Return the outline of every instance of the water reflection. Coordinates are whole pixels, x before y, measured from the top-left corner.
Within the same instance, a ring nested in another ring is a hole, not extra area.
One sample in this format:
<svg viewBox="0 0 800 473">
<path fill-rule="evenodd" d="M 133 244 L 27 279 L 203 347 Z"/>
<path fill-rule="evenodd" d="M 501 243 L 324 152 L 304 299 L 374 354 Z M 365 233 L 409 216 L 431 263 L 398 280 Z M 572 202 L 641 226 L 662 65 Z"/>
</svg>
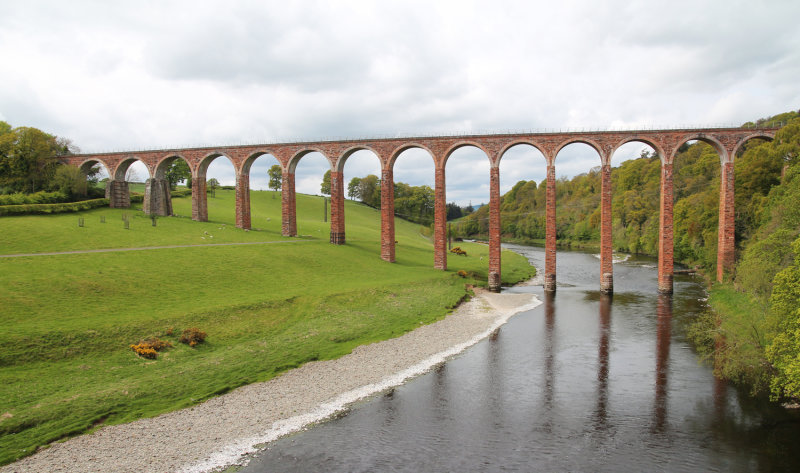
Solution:
<svg viewBox="0 0 800 473">
<path fill-rule="evenodd" d="M 605 430 L 607 426 L 608 385 L 609 365 L 609 346 L 612 294 L 599 293 L 599 331 L 598 354 L 597 387 L 597 404 L 595 412 L 595 424 L 597 429 Z"/>
<path fill-rule="evenodd" d="M 552 432 L 552 427 L 553 417 L 547 413 L 553 413 L 553 408 L 555 377 L 554 362 L 555 357 L 554 352 L 555 338 L 554 334 L 555 324 L 555 292 L 544 292 L 544 335 L 543 339 L 544 343 L 543 396 L 543 407 L 542 412 L 546 414 L 542 421 L 542 427 L 545 432 Z"/>
<path fill-rule="evenodd" d="M 274 443 L 243 472 L 306 471 L 354 472 L 383 471 L 598 471 L 800 471 L 800 453 L 795 447 L 800 434 L 800 415 L 739 395 L 739 389 L 714 378 L 710 367 L 700 364 L 686 339 L 685 326 L 699 314 L 703 287 L 677 277 L 674 296 L 656 296 L 654 261 L 633 261 L 615 268 L 616 293 L 611 297 L 597 292 L 593 255 L 559 252 L 560 281 L 570 284 L 546 295 L 541 288 L 517 287 L 514 292 L 533 292 L 544 302 L 541 307 L 511 319 L 501 330 L 458 357 L 381 397 L 381 402 L 366 402 L 334 421 Z M 534 260 L 544 252 L 530 248 Z"/>
<path fill-rule="evenodd" d="M 655 381 L 654 424 L 654 432 L 662 432 L 665 430 L 667 415 L 667 388 L 669 368 L 669 358 L 671 334 L 672 316 L 672 295 L 659 294 L 657 304 L 657 324 Z"/>
</svg>

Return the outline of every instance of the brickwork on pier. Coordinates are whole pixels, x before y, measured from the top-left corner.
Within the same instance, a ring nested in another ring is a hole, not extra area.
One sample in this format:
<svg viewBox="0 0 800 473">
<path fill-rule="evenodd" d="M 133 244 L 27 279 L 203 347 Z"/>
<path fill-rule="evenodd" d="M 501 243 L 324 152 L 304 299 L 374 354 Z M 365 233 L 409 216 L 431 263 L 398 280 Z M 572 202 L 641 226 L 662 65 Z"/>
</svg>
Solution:
<svg viewBox="0 0 800 473">
<path fill-rule="evenodd" d="M 544 287 L 545 291 L 551 292 L 556 290 L 556 245 L 557 241 L 556 228 L 556 183 L 555 166 L 548 163 L 547 170 L 546 197 L 546 228 L 545 251 L 545 264 Z"/>
<path fill-rule="evenodd" d="M 500 179 L 498 167 L 490 167 L 490 203 L 489 232 L 489 256 L 488 289 L 499 293 L 501 285 L 501 226 L 500 203 Z"/>
<path fill-rule="evenodd" d="M 391 262 L 395 262 L 395 243 L 394 190 L 393 171 L 390 167 L 382 169 L 381 184 L 381 257 L 384 261 Z"/>
<path fill-rule="evenodd" d="M 77 155 L 61 158 L 65 162 L 86 170 L 96 163 L 104 164 L 111 176 L 107 189 L 111 207 L 128 207 L 130 203 L 125 174 L 130 165 L 138 160 L 144 163 L 151 177 L 163 179 L 170 163 L 176 159 L 184 159 L 192 171 L 192 218 L 201 221 L 207 221 L 206 172 L 211 161 L 218 157 L 225 157 L 231 161 L 237 173 L 236 226 L 250 228 L 249 171 L 254 160 L 263 155 L 272 155 L 278 160 L 283 171 L 282 206 L 282 235 L 297 236 L 294 169 L 301 158 L 310 152 L 319 152 L 330 161 L 332 175 L 339 172 L 332 201 L 331 243 L 340 244 L 345 242 L 344 205 L 342 171 L 347 157 L 359 150 L 370 150 L 379 158 L 382 169 L 381 256 L 386 261 L 395 261 L 393 198 L 387 190 L 393 189 L 392 168 L 400 153 L 411 148 L 420 148 L 430 153 L 435 163 L 434 267 L 447 269 L 446 236 L 446 193 L 445 168 L 448 157 L 459 147 L 474 146 L 483 151 L 489 160 L 493 183 L 503 155 L 510 147 L 523 144 L 533 146 L 543 154 L 548 164 L 548 182 L 555 159 L 562 148 L 573 143 L 585 143 L 595 150 L 605 170 L 614 151 L 624 144 L 633 141 L 649 144 L 657 153 L 665 166 L 671 164 L 680 146 L 688 141 L 701 140 L 713 146 L 720 156 L 724 177 L 721 192 L 718 268 L 718 279 L 732 268 L 734 257 L 733 161 L 736 153 L 747 140 L 754 138 L 773 139 L 776 129 L 709 128 L 703 129 L 536 133 L 351 140 L 197 148 Z M 613 288 L 613 268 L 611 258 L 610 180 L 604 169 L 603 212 L 601 267 L 601 287 L 609 291 Z M 671 196 L 662 202 L 660 237 L 659 288 L 671 287 L 672 271 L 671 237 L 665 209 L 671 209 Z M 547 197 L 545 285 L 548 290 L 554 289 L 556 276 L 555 259 L 555 192 L 548 187 Z M 489 274 L 492 278 L 500 276 L 499 239 L 490 238 Z M 498 207 L 489 218 L 497 223 L 496 234 L 500 233 Z M 661 176 L 671 176 L 671 171 Z"/>
<path fill-rule="evenodd" d="M 331 174 L 330 216 L 331 215 L 330 243 L 340 245 L 345 244 L 344 200 L 343 179 L 342 173 L 334 170 Z"/>
<path fill-rule="evenodd" d="M 246 229 L 251 229 L 250 195 L 249 176 L 248 174 L 238 173 L 236 179 L 236 202 L 235 206 L 236 216 L 236 220 L 235 224 L 237 228 Z"/>
<path fill-rule="evenodd" d="M 611 168 L 610 164 L 604 164 L 601 168 L 601 247 L 600 252 L 601 266 L 600 268 L 601 278 L 600 291 L 607 293 L 613 292 L 613 258 L 611 205 L 612 201 L 611 176 Z"/>
<path fill-rule="evenodd" d="M 673 289 L 673 163 L 662 163 L 661 182 L 659 228 L 659 248 L 658 271 L 658 290 L 662 293 L 672 293 Z"/>
<path fill-rule="evenodd" d="M 445 171 L 444 166 L 438 167 L 435 170 L 435 181 L 434 224 L 434 268 L 445 270 L 447 269 L 447 248 L 446 225 L 446 205 L 445 182 Z"/>
<path fill-rule="evenodd" d="M 282 178 L 282 189 L 281 193 L 282 205 L 282 235 L 289 237 L 297 236 L 296 213 L 295 186 L 295 177 L 294 173 L 288 172 L 284 172 Z"/>
<path fill-rule="evenodd" d="M 734 263 L 734 235 L 735 231 L 734 224 L 734 167 L 733 162 L 726 162 L 722 164 L 720 190 L 719 219 L 718 244 L 717 273 L 717 281 L 723 281 L 724 277 L 732 270 Z"/>
</svg>

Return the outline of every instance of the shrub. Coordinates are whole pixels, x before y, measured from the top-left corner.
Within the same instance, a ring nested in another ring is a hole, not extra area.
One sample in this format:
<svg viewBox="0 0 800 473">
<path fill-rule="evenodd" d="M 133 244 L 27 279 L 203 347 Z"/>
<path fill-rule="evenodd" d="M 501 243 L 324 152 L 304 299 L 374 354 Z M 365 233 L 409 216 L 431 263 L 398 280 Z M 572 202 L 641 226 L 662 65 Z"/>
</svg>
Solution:
<svg viewBox="0 0 800 473">
<path fill-rule="evenodd" d="M 130 345 L 131 348 L 136 352 L 139 357 L 150 359 L 157 359 L 157 351 L 144 344 L 139 344 L 137 345 Z"/>
<path fill-rule="evenodd" d="M 140 356 L 144 358 L 153 359 L 157 358 L 157 352 L 161 351 L 166 348 L 172 347 L 172 345 L 169 341 L 161 340 L 157 338 L 150 338 L 131 345 L 130 348 Z"/>
<path fill-rule="evenodd" d="M 109 205 L 108 199 L 102 198 L 77 202 L 67 203 L 37 204 L 5 205 L 0 205 L 0 216 L 7 215 L 18 215 L 49 214 L 81 211 Z"/>
<path fill-rule="evenodd" d="M 457 273 L 460 277 L 464 278 L 468 277 L 468 273 L 467 272 L 463 270 L 459 270 Z"/>
<path fill-rule="evenodd" d="M 195 327 L 196 328 L 190 328 L 183 330 L 180 340 L 180 342 L 185 343 L 192 347 L 204 341 L 207 335 L 206 333 Z"/>
<path fill-rule="evenodd" d="M 467 256 L 467 252 L 459 247 L 454 247 L 449 251 L 452 253 L 462 256 Z"/>
</svg>

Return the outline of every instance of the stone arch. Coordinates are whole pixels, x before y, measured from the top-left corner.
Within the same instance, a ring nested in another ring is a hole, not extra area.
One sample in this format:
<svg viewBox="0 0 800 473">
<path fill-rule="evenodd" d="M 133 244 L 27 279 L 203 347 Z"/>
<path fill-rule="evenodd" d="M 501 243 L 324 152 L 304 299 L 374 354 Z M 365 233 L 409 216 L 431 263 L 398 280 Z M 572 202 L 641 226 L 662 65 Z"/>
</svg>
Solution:
<svg viewBox="0 0 800 473">
<path fill-rule="evenodd" d="M 325 152 L 320 149 L 316 148 L 307 148 L 309 149 L 304 149 L 297 152 L 289 159 L 288 164 L 286 168 L 290 173 L 294 173 L 299 162 L 303 157 L 311 153 L 316 152 L 322 155 L 329 163 L 333 170 L 334 164 L 329 156 L 327 156 Z"/>
<path fill-rule="evenodd" d="M 443 155 L 441 164 L 444 168 L 446 165 L 448 160 L 453 153 L 459 149 L 466 147 L 473 147 L 478 149 L 482 151 L 485 155 L 489 161 L 490 168 L 495 166 L 495 165 L 492 159 L 492 154 L 481 144 L 477 142 L 473 141 L 459 141 L 450 146 Z"/>
<path fill-rule="evenodd" d="M 101 165 L 105 170 L 109 177 L 109 180 L 112 176 L 111 169 L 105 162 L 100 159 L 96 158 L 90 158 L 83 161 L 79 166 L 82 173 L 86 175 L 93 167 L 97 164 Z"/>
<path fill-rule="evenodd" d="M 203 157 L 198 164 L 196 168 L 192 170 L 194 177 L 198 177 L 205 176 L 209 166 L 211 162 L 220 157 L 224 157 L 227 158 L 235 170 L 236 166 L 233 158 L 224 153 L 220 152 L 212 152 Z"/>
<path fill-rule="evenodd" d="M 254 162 L 259 158 L 263 156 L 271 156 L 275 158 L 278 163 L 283 170 L 283 165 L 275 152 L 269 149 L 265 149 L 263 150 L 259 150 L 248 155 L 246 159 L 243 160 L 240 168 L 236 170 L 238 173 L 249 176 L 251 168 Z"/>
<path fill-rule="evenodd" d="M 680 137 L 679 137 L 671 154 L 676 155 L 681 146 L 682 146 L 690 141 L 701 141 L 712 146 L 717 152 L 721 163 L 729 162 L 732 158 L 726 150 L 724 145 L 717 139 L 704 133 L 691 133 Z"/>
<path fill-rule="evenodd" d="M 576 143 L 588 145 L 596 151 L 601 160 L 601 164 L 607 164 L 608 157 L 604 155 L 602 146 L 594 140 L 582 137 L 576 138 L 569 138 L 556 146 L 553 151 L 552 159 L 555 160 L 560 152 L 566 147 L 572 144 Z"/>
<path fill-rule="evenodd" d="M 431 158 L 435 168 L 437 164 L 436 161 L 436 156 L 434 152 L 428 147 L 420 143 L 414 142 L 405 143 L 394 150 L 391 154 L 389 159 L 387 163 L 388 169 L 393 169 L 395 163 L 400 154 L 410 149 L 416 148 L 421 149 L 427 152 Z"/>
<path fill-rule="evenodd" d="M 178 159 L 182 159 L 186 162 L 193 174 L 194 174 L 194 170 L 190 162 L 187 158 L 180 154 L 170 154 L 159 159 L 155 167 L 154 177 L 158 179 L 166 179 L 166 174 L 173 162 Z"/>
<path fill-rule="evenodd" d="M 544 157 L 547 162 L 550 158 L 544 148 L 540 145 L 531 140 L 521 139 L 517 139 L 503 146 L 498 153 L 497 159 L 495 165 L 499 167 L 502 159 L 505 154 L 510 150 L 515 147 L 522 146 L 530 146 L 540 152 Z"/>
<path fill-rule="evenodd" d="M 343 172 L 346 160 L 353 154 L 359 151 L 369 151 L 374 154 L 377 159 L 381 161 L 380 153 L 372 147 L 364 145 L 357 145 L 352 147 L 345 150 L 336 162 L 334 171 Z M 381 168 L 383 168 L 383 162 L 381 162 Z"/>
<path fill-rule="evenodd" d="M 153 172 L 151 168 L 147 164 L 144 160 L 137 156 L 132 155 L 124 159 L 119 162 L 114 170 L 113 175 L 113 179 L 120 181 L 125 181 L 126 174 L 131 165 L 138 161 L 142 162 L 145 166 L 147 170 L 148 174 L 147 178 L 152 177 Z"/>
<path fill-rule="evenodd" d="M 731 153 L 731 159 L 734 159 L 738 152 L 743 147 L 746 142 L 752 139 L 763 139 L 771 142 L 774 138 L 774 136 L 763 132 L 756 132 L 746 136 L 740 140 L 734 147 Z"/>
<path fill-rule="evenodd" d="M 653 140 L 643 136 L 637 135 L 633 135 L 631 136 L 626 136 L 615 144 L 613 146 L 608 158 L 610 163 L 615 152 L 624 145 L 628 143 L 636 142 L 644 144 L 650 147 L 658 154 L 660 159 L 663 163 L 667 157 L 664 149 L 657 143 Z"/>
</svg>

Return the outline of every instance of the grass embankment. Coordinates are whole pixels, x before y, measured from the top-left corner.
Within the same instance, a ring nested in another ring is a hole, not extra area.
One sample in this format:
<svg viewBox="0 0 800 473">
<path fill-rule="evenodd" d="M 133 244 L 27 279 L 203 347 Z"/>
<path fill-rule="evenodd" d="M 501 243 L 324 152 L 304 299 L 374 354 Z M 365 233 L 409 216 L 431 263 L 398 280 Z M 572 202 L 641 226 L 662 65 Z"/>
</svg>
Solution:
<svg viewBox="0 0 800 473">
<path fill-rule="evenodd" d="M 716 283 L 710 288 L 708 302 L 712 310 L 703 315 L 690 326 L 690 335 L 700 350 L 703 357 L 713 362 L 717 375 L 748 386 L 754 394 L 768 391 L 771 371 L 765 352 L 776 332 L 778 322 L 771 316 L 767 304 L 747 294 L 736 290 L 731 284 Z"/>
<path fill-rule="evenodd" d="M 346 202 L 347 245 L 329 245 L 329 224 L 322 222 L 322 198 L 298 195 L 298 231 L 306 240 L 280 237 L 280 199 L 267 192 L 252 192 L 253 232 L 234 229 L 234 192 L 219 190 L 209 201 L 209 222 L 201 223 L 178 217 L 160 218 L 155 226 L 136 210 L 99 209 L 69 215 L 2 217 L 1 254 L 192 244 L 271 241 L 275 244 L 157 249 L 141 251 L 0 258 L 0 452 L 0 465 L 32 453 L 39 446 L 105 424 L 120 423 L 177 409 L 245 384 L 267 379 L 310 360 L 335 358 L 349 352 L 357 345 L 395 336 L 441 318 L 465 296 L 465 283 L 482 283 L 486 279 L 488 247 L 463 243 L 469 257 L 450 256 L 448 272 L 433 270 L 432 244 L 419 234 L 419 226 L 396 220 L 397 264 L 380 261 L 379 211 L 358 204 Z M 128 346 L 148 337 L 159 337 L 174 344 L 153 361 L 137 357 Z M 532 269 L 520 255 L 503 252 L 503 280 L 508 283 L 532 276 Z M 209 334 L 206 342 L 192 348 L 177 342 L 182 328 L 197 327 Z M 191 198 L 173 199 L 176 214 L 191 215 Z M 122 213 L 129 214 L 130 230 L 123 229 Z M 455 272 L 464 269 L 476 278 L 462 279 Z M 76 216 L 84 217 L 85 227 L 78 227 Z"/>
</svg>

